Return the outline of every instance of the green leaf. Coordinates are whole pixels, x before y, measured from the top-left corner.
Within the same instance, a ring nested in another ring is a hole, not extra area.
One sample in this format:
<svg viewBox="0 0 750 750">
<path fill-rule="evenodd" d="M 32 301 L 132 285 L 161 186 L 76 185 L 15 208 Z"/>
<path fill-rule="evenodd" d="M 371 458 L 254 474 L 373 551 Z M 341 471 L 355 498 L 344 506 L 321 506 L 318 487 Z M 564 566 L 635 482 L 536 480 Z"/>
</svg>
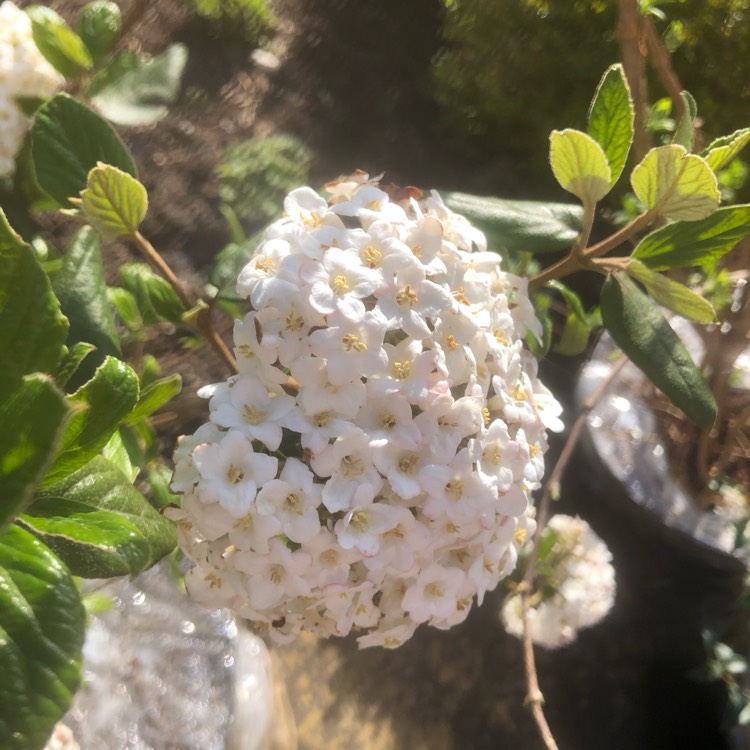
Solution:
<svg viewBox="0 0 750 750">
<path fill-rule="evenodd" d="M 89 173 L 99 162 L 109 164 L 137 178 L 136 167 L 126 147 L 111 125 L 98 115 L 66 94 L 58 94 L 38 110 L 31 129 L 33 162 L 39 184 L 60 206 L 71 207 L 70 198 L 77 198 L 86 187 Z"/>
<path fill-rule="evenodd" d="M 697 105 L 694 99 L 690 93 L 684 90 L 680 94 L 684 107 L 684 111 L 677 125 L 671 143 L 683 146 L 688 152 L 692 151 L 694 143 L 694 123 L 697 116 Z"/>
<path fill-rule="evenodd" d="M 636 248 L 632 257 L 639 259 L 652 270 L 663 270 L 674 268 L 704 265 L 721 257 L 734 248 L 738 242 L 750 234 L 750 204 L 720 208 L 702 220 L 672 223 L 658 229 L 642 239 Z"/>
<path fill-rule="evenodd" d="M 26 531 L 16 526 L 10 526 L 0 537 L 0 676 L 0 747 L 9 750 L 36 750 L 43 747 L 55 724 L 68 708 L 81 680 L 81 656 L 85 626 L 85 613 L 75 584 L 67 570 L 50 550 Z"/>
<path fill-rule="evenodd" d="M 585 205 L 592 206 L 609 192 L 612 175 L 607 158 L 601 146 L 592 137 L 580 131 L 567 129 L 563 131 L 553 131 L 550 136 L 550 161 L 554 175 L 563 188 L 577 196 Z"/>
<path fill-rule="evenodd" d="M 634 128 L 634 107 L 629 87 L 621 64 L 611 65 L 604 74 L 598 86 L 588 114 L 588 134 L 598 142 L 604 151 L 611 170 L 610 188 L 616 183 L 625 165 L 633 138 Z"/>
<path fill-rule="evenodd" d="M 134 235 L 147 212 L 148 200 L 146 190 L 137 179 L 117 168 L 110 165 L 100 163 L 88 174 L 87 187 L 81 193 L 81 207 L 87 221 L 99 231 L 105 241 L 112 241 L 121 236 Z"/>
<path fill-rule="evenodd" d="M 55 380 L 60 388 L 64 388 L 72 376 L 77 372 L 80 365 L 90 353 L 96 350 L 95 346 L 86 342 L 78 342 L 72 345 L 60 364 L 55 375 Z"/>
<path fill-rule="evenodd" d="M 587 322 L 583 321 L 572 312 L 567 317 L 559 342 L 554 348 L 554 351 L 565 356 L 575 356 L 585 351 L 587 347 L 591 330 Z"/>
<path fill-rule="evenodd" d="M 102 456 L 96 456 L 85 466 L 56 484 L 40 492 L 21 520 L 23 524 L 52 548 L 62 558 L 73 574 L 89 578 L 134 575 L 151 566 L 174 548 L 176 539 L 173 523 L 159 514 L 118 468 Z"/>
<path fill-rule="evenodd" d="M 697 295 L 685 286 L 660 273 L 652 271 L 639 261 L 631 258 L 627 267 L 627 273 L 641 283 L 649 293 L 652 298 L 671 311 L 684 317 L 702 324 L 716 323 L 717 319 L 714 309 L 708 301 Z"/>
<path fill-rule="evenodd" d="M 140 472 L 140 468 L 134 465 L 122 437 L 120 430 L 117 430 L 112 436 L 109 441 L 102 450 L 102 455 L 121 471 L 128 479 L 132 484 Z"/>
<path fill-rule="evenodd" d="M 68 406 L 64 396 L 47 376 L 36 374 L 23 379 L 19 388 L 8 397 L 0 399 L 0 425 L 5 426 L 0 432 L 0 531 L 8 525 L 30 500 L 34 490 L 43 477 L 57 446 Z"/>
<path fill-rule="evenodd" d="M 175 505 L 179 504 L 179 497 L 170 492 L 170 487 L 173 472 L 170 468 L 162 464 L 156 464 L 147 471 L 146 479 L 151 489 L 152 501 L 153 506 L 160 509 L 170 505 Z"/>
<path fill-rule="evenodd" d="M 558 280 L 551 280 L 545 285 L 549 288 L 553 288 L 562 295 L 570 310 L 582 323 L 587 323 L 588 321 L 580 296 L 564 284 Z"/>
<path fill-rule="evenodd" d="M 552 301 L 551 297 L 547 294 L 543 293 L 537 293 L 532 299 L 536 315 L 542 327 L 542 337 L 540 341 L 530 329 L 527 329 L 525 340 L 531 351 L 534 356 L 539 359 L 543 358 L 549 350 L 552 338 L 552 322 L 549 311 Z"/>
<path fill-rule="evenodd" d="M 32 6 L 27 9 L 27 13 L 31 19 L 33 39 L 40 52 L 50 64 L 66 78 L 74 79 L 92 68 L 93 61 L 89 52 L 81 38 L 69 28 L 63 18 L 50 8 L 43 6 Z"/>
<path fill-rule="evenodd" d="M 133 411 L 124 421 L 128 424 L 133 424 L 146 418 L 163 406 L 173 398 L 181 391 L 182 379 L 178 373 L 164 378 L 151 383 L 142 390 L 137 404 Z"/>
<path fill-rule="evenodd" d="M 36 371 L 54 373 L 64 353 L 64 344 L 67 334 L 68 324 L 51 289 L 48 277 L 42 268 L 33 249 L 22 241 L 11 228 L 0 209 L 0 399 L 14 389 L 23 375 Z"/>
<path fill-rule="evenodd" d="M 720 201 L 720 194 L 715 174 L 703 158 L 688 153 L 683 146 L 672 144 L 652 149 L 632 172 L 631 184 L 637 196 L 646 207 L 654 213 L 672 219 L 693 221 L 704 218 L 717 209 Z"/>
<path fill-rule="evenodd" d="M 83 227 L 74 236 L 64 257 L 61 269 L 55 278 L 53 286 L 63 311 L 70 323 L 68 347 L 80 342 L 86 342 L 95 346 L 99 355 L 91 360 L 88 378 L 107 355 L 120 355 L 120 345 L 116 330 L 112 307 L 108 298 L 99 235 L 90 227 Z"/>
<path fill-rule="evenodd" d="M 553 528 L 547 527 L 543 530 L 543 534 L 538 546 L 537 558 L 539 562 L 544 562 L 552 551 L 558 539 L 558 533 Z"/>
<path fill-rule="evenodd" d="M 138 126 L 153 124 L 167 115 L 167 106 L 176 100 L 179 93 L 182 75 L 187 61 L 187 48 L 181 44 L 173 44 L 162 53 L 150 60 L 128 52 L 122 54 L 94 81 L 88 94 L 93 104 L 106 118 L 119 125 Z"/>
<path fill-rule="evenodd" d="M 133 294 L 127 290 L 119 287 L 108 287 L 107 291 L 109 300 L 115 308 L 125 326 L 132 332 L 140 331 L 144 327 L 144 322 L 139 309 L 137 300 Z"/>
<path fill-rule="evenodd" d="M 89 51 L 94 62 L 99 62 L 111 49 L 119 36 L 122 26 L 121 13 L 117 4 L 106 0 L 95 0 L 85 5 L 81 13 L 77 27 L 78 33 Z"/>
<path fill-rule="evenodd" d="M 71 406 L 78 407 L 67 422 L 57 457 L 43 484 L 48 486 L 77 470 L 102 450 L 122 421 L 130 414 L 138 400 L 138 379 L 136 374 L 128 365 L 112 357 L 107 357 L 94 376 L 68 399 Z"/>
<path fill-rule="evenodd" d="M 177 324 L 182 323 L 182 316 L 185 311 L 176 292 L 166 280 L 152 271 L 148 265 L 140 263 L 122 265 L 120 274 L 124 287 L 133 294 L 138 304 L 138 308 L 147 326 L 162 319 Z"/>
<path fill-rule="evenodd" d="M 730 163 L 750 141 L 750 128 L 745 128 L 736 131 L 730 135 L 719 138 L 713 141 L 702 154 L 702 155 L 711 168 L 716 172 L 722 169 Z"/>
<path fill-rule="evenodd" d="M 552 252 L 568 248 L 577 238 L 582 226 L 583 211 L 580 205 L 574 204 L 507 200 L 491 197 L 484 197 L 455 192 L 441 194 L 448 207 L 467 218 L 487 235 L 489 249 L 520 250 L 530 250 L 534 252 Z M 253 247 L 258 247 L 257 234 L 249 241 Z"/>
<path fill-rule="evenodd" d="M 693 421 L 705 430 L 713 425 L 716 415 L 716 406 L 711 390 L 680 340 L 656 305 L 624 274 L 611 274 L 606 280 L 601 293 L 601 309 L 603 324 L 618 345 L 634 364 L 658 387 Z"/>
</svg>

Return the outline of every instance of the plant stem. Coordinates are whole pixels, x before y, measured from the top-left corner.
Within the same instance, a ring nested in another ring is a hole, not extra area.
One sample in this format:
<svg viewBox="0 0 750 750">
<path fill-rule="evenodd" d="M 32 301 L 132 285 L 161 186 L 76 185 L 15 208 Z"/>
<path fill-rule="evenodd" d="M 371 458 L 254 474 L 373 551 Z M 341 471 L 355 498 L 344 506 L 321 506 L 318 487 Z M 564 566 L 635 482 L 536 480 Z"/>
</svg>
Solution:
<svg viewBox="0 0 750 750">
<path fill-rule="evenodd" d="M 559 750 L 547 722 L 543 709 L 543 695 L 540 689 L 528 616 L 529 606 L 529 598 L 534 590 L 536 566 L 539 546 L 543 531 L 549 519 L 551 500 L 559 494 L 561 479 L 579 440 L 588 415 L 602 397 L 628 361 L 625 355 L 621 357 L 591 395 L 582 404 L 577 418 L 569 434 L 559 458 L 545 485 L 537 515 L 537 526 L 527 563 L 521 588 L 524 663 L 528 690 L 527 700 L 531 706 L 532 713 L 543 741 L 548 750 Z"/>
<path fill-rule="evenodd" d="M 196 301 L 192 299 L 170 267 L 147 239 L 136 229 L 129 235 L 151 267 L 159 273 L 171 285 L 186 311 L 191 310 L 196 307 Z M 238 371 L 237 364 L 232 354 L 224 343 L 213 325 L 210 307 L 206 307 L 195 316 L 193 326 L 208 342 L 235 375 Z"/>
<path fill-rule="evenodd" d="M 589 261 L 606 253 L 615 248 L 636 234 L 648 225 L 653 219 L 653 212 L 647 211 L 619 230 L 600 242 L 590 247 L 580 250 L 574 246 L 569 255 L 545 269 L 530 279 L 529 288 L 533 290 L 539 288 L 552 279 L 558 279 L 589 266 Z M 583 227 L 581 237 L 583 237 L 585 227 Z"/>
<path fill-rule="evenodd" d="M 662 85 L 667 92 L 673 104 L 674 114 L 677 119 L 681 118 L 685 111 L 685 106 L 681 94 L 683 87 L 674 69 L 669 52 L 666 50 L 651 18 L 644 17 L 642 21 L 643 34 L 649 54 L 649 62 L 657 74 Z"/>
</svg>

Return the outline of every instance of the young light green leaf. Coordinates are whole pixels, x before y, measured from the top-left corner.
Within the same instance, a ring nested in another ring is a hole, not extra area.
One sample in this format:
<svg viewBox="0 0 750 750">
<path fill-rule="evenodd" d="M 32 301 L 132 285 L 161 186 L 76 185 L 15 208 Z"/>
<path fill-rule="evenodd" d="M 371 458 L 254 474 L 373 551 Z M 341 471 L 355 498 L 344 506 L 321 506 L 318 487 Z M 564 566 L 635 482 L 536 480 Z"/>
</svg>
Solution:
<svg viewBox="0 0 750 750">
<path fill-rule="evenodd" d="M 109 120 L 119 125 L 132 126 L 141 126 L 155 123 L 166 115 L 168 105 L 175 101 L 178 95 L 182 76 L 187 60 L 187 48 L 181 44 L 173 44 L 161 54 L 151 59 L 146 59 L 130 52 L 123 53 L 104 71 L 94 81 L 88 94 L 96 108 Z"/>
<path fill-rule="evenodd" d="M 610 187 L 614 186 L 623 170 L 633 138 L 634 128 L 634 107 L 629 87 L 621 64 L 615 64 L 606 70 L 598 86 L 588 114 L 588 134 L 600 144 L 607 158 L 611 170 Z"/>
<path fill-rule="evenodd" d="M 719 258 L 734 248 L 736 244 L 750 233 L 750 204 L 745 204 L 720 208 L 702 220 L 674 222 L 661 227 L 641 240 L 634 252 L 632 257 L 639 259 L 652 270 L 657 270 L 704 265 Z"/>
<path fill-rule="evenodd" d="M 489 248 L 495 250 L 531 250 L 535 252 L 553 252 L 568 248 L 576 239 L 582 227 L 583 211 L 581 205 L 573 204 L 507 200 L 455 192 L 440 193 L 447 206 L 468 219 L 486 234 Z M 251 246 L 257 247 L 257 235 L 250 239 Z M 211 279 L 216 286 L 222 286 Z"/>
<path fill-rule="evenodd" d="M 148 265 L 142 263 L 124 264 L 119 271 L 124 286 L 135 298 L 144 322 L 149 325 L 161 320 L 165 320 L 177 324 L 182 323 L 182 316 L 185 311 L 179 298 L 175 291 L 167 281 L 152 271 Z"/>
<path fill-rule="evenodd" d="M 159 509 L 171 504 L 179 504 L 179 497 L 170 491 L 170 487 L 173 473 L 172 469 L 160 463 L 149 468 L 146 475 L 146 479 L 151 489 L 151 502 L 153 506 Z"/>
<path fill-rule="evenodd" d="M 583 323 L 587 323 L 587 317 L 581 300 L 578 294 L 557 279 L 547 282 L 546 287 L 554 289 L 560 293 L 567 304 L 571 312 Z"/>
<path fill-rule="evenodd" d="M 119 36 L 122 24 L 120 9 L 116 3 L 105 0 L 95 0 L 85 5 L 81 12 L 77 27 L 77 31 L 89 51 L 94 62 L 100 61 L 110 50 Z"/>
<path fill-rule="evenodd" d="M 107 357 L 91 379 L 69 397 L 69 404 L 76 409 L 66 424 L 58 453 L 53 464 L 44 481 L 44 485 L 48 486 L 60 480 L 90 461 L 106 444 L 119 425 L 132 411 L 138 400 L 139 388 L 137 375 L 128 365 L 112 357 Z"/>
<path fill-rule="evenodd" d="M 35 44 L 41 53 L 50 64 L 66 78 L 74 79 L 92 68 L 93 61 L 89 52 L 81 38 L 69 28 L 63 18 L 50 8 L 43 6 L 31 6 L 26 11 L 32 21 L 32 33 Z"/>
<path fill-rule="evenodd" d="M 60 364 L 55 374 L 55 382 L 61 388 L 65 388 L 69 380 L 78 370 L 81 364 L 91 352 L 96 350 L 95 346 L 86 342 L 77 342 L 70 347 Z"/>
<path fill-rule="evenodd" d="M 47 547 L 22 528 L 13 525 L 0 535 L 0 676 L 0 747 L 10 750 L 36 750 L 43 747 L 55 724 L 67 710 L 79 685 L 81 676 L 81 657 L 85 628 L 85 614 L 76 585 L 63 564 Z"/>
<path fill-rule="evenodd" d="M 694 123 L 697 116 L 697 105 L 694 99 L 690 93 L 683 90 L 680 94 L 683 104 L 684 110 L 675 130 L 672 140 L 673 144 L 680 145 L 684 147 L 688 152 L 692 151 L 694 143 Z"/>
<path fill-rule="evenodd" d="M 713 425 L 716 415 L 716 406 L 711 390 L 685 348 L 657 306 L 625 274 L 611 274 L 606 280 L 601 293 L 601 310 L 603 324 L 618 345 L 634 364 L 640 368 L 654 384 L 658 387 L 693 421 L 704 429 L 708 429 Z"/>
<path fill-rule="evenodd" d="M 90 578 L 135 575 L 155 563 L 174 548 L 176 541 L 174 525 L 157 512 L 119 469 L 102 456 L 95 456 L 88 464 L 56 484 L 41 491 L 21 519 L 22 524 L 38 536 L 60 556 L 74 575 Z"/>
<path fill-rule="evenodd" d="M 122 438 L 121 431 L 117 430 L 112 436 L 109 441 L 102 450 L 102 455 L 121 471 L 128 479 L 132 484 L 140 472 L 140 468 L 133 464 L 129 453 Z"/>
<path fill-rule="evenodd" d="M 601 146 L 592 137 L 580 131 L 567 129 L 563 131 L 553 131 L 550 136 L 550 161 L 554 175 L 563 188 L 577 196 L 585 205 L 592 206 L 609 192 L 612 174 L 607 158 Z"/>
<path fill-rule="evenodd" d="M 120 287 L 108 287 L 107 291 L 109 301 L 111 302 L 125 326 L 132 332 L 140 331 L 144 327 L 144 322 L 135 297 L 131 292 Z"/>
<path fill-rule="evenodd" d="M 0 432 L 0 530 L 6 527 L 24 508 L 31 499 L 33 491 L 41 480 L 53 456 L 60 438 L 63 422 L 68 410 L 65 398 L 49 377 L 39 374 L 25 377 L 18 388 L 8 397 L 0 398 L 0 425 L 5 426 Z"/>
<path fill-rule="evenodd" d="M 746 128 L 736 131 L 730 135 L 719 138 L 713 141 L 702 154 L 703 157 L 712 169 L 717 172 L 727 166 L 731 161 L 737 157 L 740 152 L 750 141 L 750 128 Z"/>
<path fill-rule="evenodd" d="M 54 373 L 65 351 L 64 344 L 67 334 L 68 324 L 51 289 L 48 277 L 42 268 L 33 249 L 19 238 L 8 224 L 4 214 L 0 209 L 0 398 L 6 397 L 20 382 L 21 376 L 35 371 Z"/>
<path fill-rule="evenodd" d="M 137 404 L 133 411 L 124 421 L 128 424 L 133 424 L 146 418 L 163 406 L 173 398 L 181 391 L 182 379 L 178 373 L 164 378 L 151 383 L 142 390 Z"/>
<path fill-rule="evenodd" d="M 107 164 L 100 163 L 88 174 L 87 187 L 81 193 L 81 207 L 86 220 L 99 231 L 105 241 L 112 241 L 121 236 L 129 236 L 134 234 L 145 216 L 148 206 L 148 199 L 146 190 L 138 180 L 120 169 Z"/>
<path fill-rule="evenodd" d="M 55 277 L 53 286 L 63 311 L 70 323 L 68 346 L 81 342 L 86 342 L 94 345 L 99 355 L 87 362 L 88 378 L 103 360 L 106 355 L 119 355 L 120 345 L 116 329 L 112 307 L 108 298 L 99 235 L 90 227 L 83 227 L 74 236 L 64 257 L 61 269 Z"/>
<path fill-rule="evenodd" d="M 668 309 L 677 314 L 699 323 L 706 324 L 717 322 L 716 315 L 711 303 L 699 296 L 683 285 L 660 273 L 651 270 L 638 260 L 630 258 L 626 271 L 644 286 L 652 298 Z"/>
<path fill-rule="evenodd" d="M 137 178 L 136 167 L 126 147 L 111 125 L 98 115 L 66 94 L 58 94 L 38 110 L 31 128 L 33 162 L 38 184 L 60 205 L 71 208 L 70 198 L 77 198 L 86 187 L 89 173 L 100 162 L 114 166 Z"/>
<path fill-rule="evenodd" d="M 588 344 L 591 328 L 586 322 L 582 320 L 572 312 L 568 314 L 559 342 L 554 346 L 554 351 L 565 356 L 575 356 L 585 351 Z"/>
<path fill-rule="evenodd" d="M 717 209 L 720 201 L 720 193 L 715 175 L 706 161 L 695 155 L 688 154 L 683 146 L 671 144 L 652 149 L 632 172 L 631 183 L 634 191 L 645 207 L 654 213 L 670 219 L 691 221 L 704 218 Z"/>
</svg>

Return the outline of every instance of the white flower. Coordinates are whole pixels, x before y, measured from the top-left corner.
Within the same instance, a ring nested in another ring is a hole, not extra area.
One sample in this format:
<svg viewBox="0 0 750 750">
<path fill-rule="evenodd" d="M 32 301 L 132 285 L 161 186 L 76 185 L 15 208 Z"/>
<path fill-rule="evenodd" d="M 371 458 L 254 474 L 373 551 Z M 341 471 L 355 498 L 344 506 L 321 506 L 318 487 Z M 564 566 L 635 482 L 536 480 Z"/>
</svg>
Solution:
<svg viewBox="0 0 750 750">
<path fill-rule="evenodd" d="M 44 749 L 45 750 L 80 750 L 71 730 L 65 724 L 58 723 L 55 727 Z"/>
<path fill-rule="evenodd" d="M 304 630 L 324 637 L 361 631 L 360 645 L 394 648 L 410 638 L 421 622 L 444 629 L 464 621 L 472 606 L 514 569 L 526 532 L 532 529 L 530 494 L 541 478 L 546 441 L 544 426 L 558 427 L 559 406 L 537 380 L 535 360 L 523 349 L 527 327 L 536 328 L 522 281 L 504 273 L 479 232 L 448 210 L 436 194 L 419 201 L 417 190 L 387 192 L 362 172 L 330 184 L 330 203 L 309 188 L 296 189 L 285 200 L 286 215 L 268 228 L 255 258 L 241 271 L 237 286 L 251 307 L 234 332 L 240 375 L 200 390 L 210 401 L 210 423 L 178 444 L 173 488 L 183 494 L 181 507 L 166 511 L 178 524 L 180 545 L 196 566 L 187 578 L 190 592 L 206 605 L 229 606 L 274 640 L 287 643 Z"/>
<path fill-rule="evenodd" d="M 616 585 L 611 553 L 603 542 L 582 519 L 556 514 L 550 521 L 544 533 L 553 535 L 554 543 L 545 560 L 552 572 L 550 580 L 538 581 L 539 594 L 532 598 L 528 614 L 530 633 L 534 642 L 547 648 L 556 648 L 569 644 L 575 640 L 579 631 L 595 624 L 605 617 L 614 603 Z M 506 630 L 517 637 L 523 637 L 521 598 L 517 593 L 506 599 L 501 615 Z"/>
<path fill-rule="evenodd" d="M 0 4 L 0 178 L 12 175 L 15 170 L 15 158 L 21 146 L 31 120 L 16 103 L 18 97 L 38 97 L 43 99 L 51 96 L 64 85 L 64 80 L 40 53 L 33 39 L 31 20 L 27 14 L 7 0 Z"/>
</svg>

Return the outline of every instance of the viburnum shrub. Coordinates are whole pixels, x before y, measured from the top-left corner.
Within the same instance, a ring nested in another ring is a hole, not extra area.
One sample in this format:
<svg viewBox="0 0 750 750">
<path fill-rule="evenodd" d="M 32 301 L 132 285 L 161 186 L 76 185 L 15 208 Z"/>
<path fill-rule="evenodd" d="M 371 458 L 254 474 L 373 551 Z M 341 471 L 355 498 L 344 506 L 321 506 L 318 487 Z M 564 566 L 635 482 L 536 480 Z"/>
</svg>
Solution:
<svg viewBox="0 0 750 750">
<path fill-rule="evenodd" d="M 327 184 L 327 199 L 307 187 L 292 191 L 284 202 L 285 216 L 268 228 L 253 260 L 240 272 L 236 288 L 250 309 L 234 326 L 234 343 L 240 374 L 202 391 L 210 400 L 210 422 L 179 442 L 173 489 L 182 493 L 181 508 L 166 511 L 178 524 L 181 547 L 196 564 L 186 576 L 190 594 L 208 607 L 227 606 L 282 641 L 304 630 L 327 636 L 363 631 L 359 645 L 397 647 L 423 622 L 446 629 L 466 618 L 475 596 L 478 601 L 515 567 L 518 551 L 532 526 L 530 493 L 541 485 L 546 426 L 561 430 L 560 407 L 538 379 L 536 362 L 522 343 L 528 329 L 542 335 L 522 279 L 500 270 L 500 256 L 486 250 L 485 237 L 462 217 L 450 211 L 436 193 L 423 198 L 417 189 L 385 189 L 364 173 Z"/>
</svg>

